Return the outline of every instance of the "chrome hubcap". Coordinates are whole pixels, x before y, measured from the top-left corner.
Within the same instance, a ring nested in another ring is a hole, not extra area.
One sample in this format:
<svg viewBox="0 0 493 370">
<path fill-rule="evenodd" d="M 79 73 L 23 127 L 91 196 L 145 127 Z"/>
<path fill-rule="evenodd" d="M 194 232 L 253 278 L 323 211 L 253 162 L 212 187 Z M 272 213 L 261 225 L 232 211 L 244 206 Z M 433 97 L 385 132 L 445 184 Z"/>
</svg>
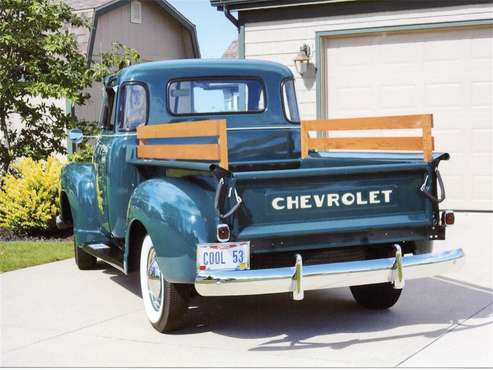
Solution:
<svg viewBox="0 0 493 370">
<path fill-rule="evenodd" d="M 157 261 L 156 253 L 153 247 L 149 252 L 147 267 L 147 281 L 148 291 L 151 303 L 153 307 L 156 311 L 160 310 L 162 298 L 162 282 L 161 273 Z"/>
</svg>

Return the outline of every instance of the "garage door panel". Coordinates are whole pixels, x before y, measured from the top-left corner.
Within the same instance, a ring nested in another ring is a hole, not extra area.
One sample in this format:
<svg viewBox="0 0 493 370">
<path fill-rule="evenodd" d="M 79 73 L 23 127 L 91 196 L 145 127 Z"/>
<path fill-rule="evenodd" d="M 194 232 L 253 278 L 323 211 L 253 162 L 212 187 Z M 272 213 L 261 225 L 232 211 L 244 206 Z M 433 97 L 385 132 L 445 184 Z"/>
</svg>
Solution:
<svg viewBox="0 0 493 370">
<path fill-rule="evenodd" d="M 326 111 L 329 118 L 426 113 L 433 113 L 436 150 L 451 153 L 451 160 L 440 165 L 447 187 L 447 198 L 442 207 L 461 209 L 493 210 L 492 158 L 493 136 L 493 27 L 461 28 L 449 30 L 433 30 L 348 37 L 324 40 L 326 65 Z"/>
<path fill-rule="evenodd" d="M 440 130 L 462 130 L 469 131 L 469 128 L 471 120 L 470 116 L 466 113 L 462 107 L 433 107 L 434 127 L 434 131 L 435 136 Z"/>
<path fill-rule="evenodd" d="M 447 62 L 441 62 L 427 63 L 423 65 L 419 72 L 422 74 L 422 81 L 425 81 L 429 83 L 462 83 L 464 80 L 464 78 L 468 78 L 468 71 L 466 70 L 462 61 L 451 61 Z M 416 74 L 412 75 L 416 77 Z M 469 79 L 465 80 L 469 82 Z"/>
<path fill-rule="evenodd" d="M 375 102 L 374 96 L 372 96 L 372 86 L 356 86 L 354 87 L 343 87 L 339 89 L 336 93 L 336 99 L 337 105 L 343 109 L 349 109 L 369 111 L 373 109 Z"/>
<path fill-rule="evenodd" d="M 337 53 L 330 55 L 327 61 L 329 62 L 336 62 L 339 67 L 366 65 L 371 58 L 372 60 L 372 51 L 371 42 L 363 40 L 356 40 L 352 48 L 348 52 L 340 53 L 340 55 Z M 360 55 L 367 55 L 367 58 L 362 59 Z M 337 49 L 337 41 L 336 39 L 334 46 L 335 49 Z"/>
<path fill-rule="evenodd" d="M 488 176 L 493 176 L 493 165 L 490 154 L 476 154 L 471 157 L 472 171 L 473 175 Z"/>
<path fill-rule="evenodd" d="M 474 146 L 474 152 L 476 153 L 487 154 L 491 153 L 491 149 L 493 144 L 493 140 L 492 137 L 493 133 L 492 129 L 472 129 L 472 142 Z"/>
<path fill-rule="evenodd" d="M 483 82 L 493 82 L 493 72 L 491 66 L 492 61 L 484 59 L 474 59 L 470 60 L 467 66 L 467 70 L 464 72 L 470 80 L 468 81 Z"/>
<path fill-rule="evenodd" d="M 417 105 L 419 92 L 417 85 L 402 85 L 396 84 L 394 85 L 386 86 L 382 86 L 380 90 L 379 98 L 380 102 L 379 107 L 386 109 L 393 109 L 397 108 L 402 109 L 409 108 L 413 108 Z"/>
<path fill-rule="evenodd" d="M 415 43 L 411 42 L 407 43 L 393 43 L 391 42 L 387 44 L 386 43 L 384 48 L 373 50 L 374 55 L 376 55 L 376 63 L 386 65 L 390 64 L 393 65 L 397 64 L 406 65 L 410 65 L 416 63 L 420 58 L 420 50 Z M 382 45 L 387 40 L 383 40 L 378 44 Z"/>
<path fill-rule="evenodd" d="M 329 76 L 331 80 L 336 86 L 345 87 L 358 87 L 373 84 L 373 78 L 371 77 L 371 73 L 372 69 L 367 66 L 356 66 L 352 67 L 345 67 L 331 70 Z M 349 74 L 354 77 L 349 81 L 344 81 L 343 76 Z"/>
<path fill-rule="evenodd" d="M 493 84 L 492 82 L 484 82 L 471 82 L 471 101 L 473 107 L 486 107 L 490 105 L 493 100 L 493 96 L 492 92 Z"/>
<path fill-rule="evenodd" d="M 429 108 L 444 107 L 448 107 L 453 108 L 463 104 L 463 93 L 464 89 L 462 84 L 452 82 L 450 83 L 429 83 L 425 85 L 425 99 L 424 104 Z"/>
<path fill-rule="evenodd" d="M 444 61 L 448 63 L 456 61 L 460 61 L 468 51 L 461 48 L 457 48 L 457 38 L 445 39 L 445 40 L 437 33 L 438 37 L 433 40 L 424 41 L 422 42 L 423 48 L 423 60 L 425 63 L 428 62 Z M 455 33 L 455 36 L 458 36 L 458 33 Z M 449 37 L 453 37 L 451 34 Z"/>
<path fill-rule="evenodd" d="M 370 72 L 374 83 L 378 83 L 383 86 L 400 85 L 407 86 L 411 85 L 418 86 L 414 77 L 419 71 L 417 67 L 412 65 L 391 65 L 387 66 L 379 66 L 379 68 L 372 67 Z M 380 83 L 375 81 L 375 72 L 379 78 Z M 384 78 L 380 78 L 381 75 Z"/>
<path fill-rule="evenodd" d="M 471 114 L 467 118 L 465 121 L 470 126 L 474 128 L 488 128 L 492 126 L 493 118 L 493 109 L 488 106 L 483 106 L 481 107 L 472 107 L 470 110 Z"/>
<path fill-rule="evenodd" d="M 476 202 L 486 202 L 490 201 L 493 197 L 493 182 L 490 176 L 474 176 L 472 184 L 472 200 Z"/>
</svg>

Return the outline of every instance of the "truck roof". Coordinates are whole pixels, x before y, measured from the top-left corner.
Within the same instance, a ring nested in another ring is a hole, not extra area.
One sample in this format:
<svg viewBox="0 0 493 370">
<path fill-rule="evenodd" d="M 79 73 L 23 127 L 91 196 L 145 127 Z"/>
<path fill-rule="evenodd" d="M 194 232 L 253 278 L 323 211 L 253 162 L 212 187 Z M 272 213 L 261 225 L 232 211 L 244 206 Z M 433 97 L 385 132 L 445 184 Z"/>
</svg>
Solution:
<svg viewBox="0 0 493 370">
<path fill-rule="evenodd" d="M 270 76 L 278 78 L 276 79 L 294 78 L 290 69 L 283 65 L 278 63 L 267 61 L 248 59 L 181 59 L 179 60 L 173 60 L 149 62 L 135 65 L 123 69 L 119 74 L 119 83 L 136 79 L 147 80 L 152 79 L 155 77 L 162 81 L 171 79 L 187 77 L 222 76 L 241 76 L 260 77 L 264 78 Z"/>
</svg>

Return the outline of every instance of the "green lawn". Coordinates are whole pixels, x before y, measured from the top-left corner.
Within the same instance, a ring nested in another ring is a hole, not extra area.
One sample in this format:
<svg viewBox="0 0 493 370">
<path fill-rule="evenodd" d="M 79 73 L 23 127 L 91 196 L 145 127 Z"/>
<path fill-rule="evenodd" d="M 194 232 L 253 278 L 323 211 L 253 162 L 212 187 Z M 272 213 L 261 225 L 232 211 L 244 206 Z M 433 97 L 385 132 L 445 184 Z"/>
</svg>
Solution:
<svg viewBox="0 0 493 370">
<path fill-rule="evenodd" d="M 12 241 L 10 242 L 0 242 L 0 272 L 4 272 L 41 264 L 65 259 L 73 257 L 73 241 Z"/>
</svg>

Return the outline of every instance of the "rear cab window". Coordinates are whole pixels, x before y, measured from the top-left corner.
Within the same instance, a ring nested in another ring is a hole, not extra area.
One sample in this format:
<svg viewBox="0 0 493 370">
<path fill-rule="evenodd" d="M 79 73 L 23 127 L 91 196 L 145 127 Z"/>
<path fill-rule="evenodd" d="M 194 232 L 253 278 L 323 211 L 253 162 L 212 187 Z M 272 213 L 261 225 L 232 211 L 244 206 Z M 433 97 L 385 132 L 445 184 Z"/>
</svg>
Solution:
<svg viewBox="0 0 493 370">
<path fill-rule="evenodd" d="M 260 80 L 251 78 L 209 78 L 205 79 L 194 79 L 174 80 L 169 82 L 167 92 L 167 97 L 168 111 L 173 115 L 221 114 L 248 113 L 259 113 L 264 111 L 266 107 L 265 94 L 265 90 L 263 84 Z"/>
</svg>

